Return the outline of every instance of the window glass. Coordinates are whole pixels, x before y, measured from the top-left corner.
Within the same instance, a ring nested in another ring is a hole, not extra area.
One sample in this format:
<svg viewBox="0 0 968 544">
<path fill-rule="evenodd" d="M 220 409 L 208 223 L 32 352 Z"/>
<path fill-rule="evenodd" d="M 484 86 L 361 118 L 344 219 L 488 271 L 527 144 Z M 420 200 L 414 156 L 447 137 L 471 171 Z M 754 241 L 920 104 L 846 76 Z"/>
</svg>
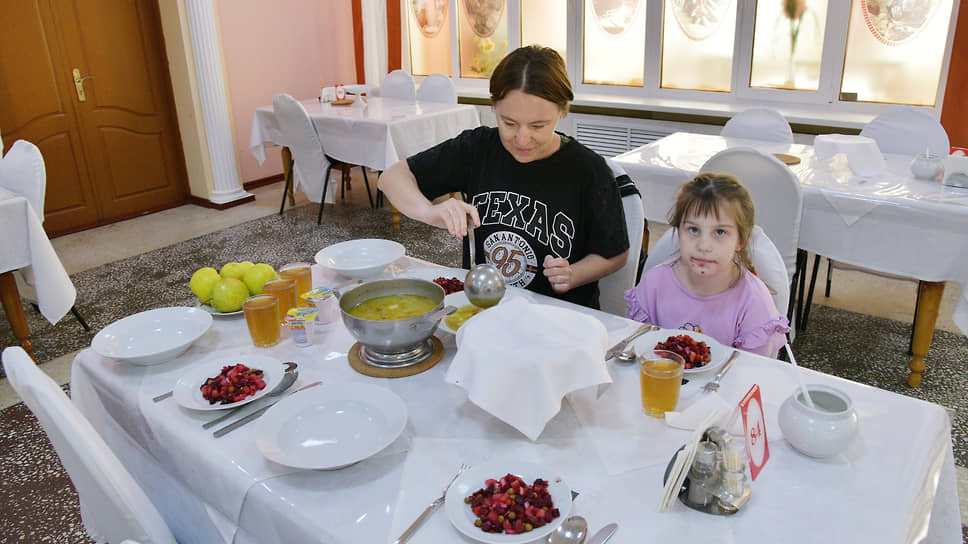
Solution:
<svg viewBox="0 0 968 544">
<path fill-rule="evenodd" d="M 526 0 L 521 2 L 521 45 L 530 45 L 535 44 L 553 48 L 561 55 L 563 59 L 567 59 L 566 43 L 567 39 L 567 10 L 564 3 L 559 0 Z"/>
<path fill-rule="evenodd" d="M 729 91 L 731 87 L 731 78 L 737 7 L 733 0 L 664 0 L 661 87 L 668 88 L 713 91 Z"/>
<path fill-rule="evenodd" d="M 432 73 L 442 73 L 451 76 L 450 29 L 448 7 L 448 0 L 404 0 L 408 6 L 408 28 L 410 45 L 411 73 L 415 75 L 428 75 Z"/>
<path fill-rule="evenodd" d="M 646 0 L 584 0 L 583 45 L 583 83 L 639 86 L 643 86 L 644 74 L 645 23 Z"/>
<path fill-rule="evenodd" d="M 460 73 L 461 77 L 476 78 L 487 78 L 499 62 L 508 53 L 507 30 L 507 13 L 505 0 L 458 0 L 459 8 L 458 22 Z"/>
<path fill-rule="evenodd" d="M 758 87 L 816 91 L 819 86 L 822 53 L 827 6 L 827 0 L 758 0 L 756 4 L 755 24 L 753 40 L 753 54 L 750 87 Z"/>
<path fill-rule="evenodd" d="M 841 100 L 898 103 L 933 106 L 937 93 L 953 0 L 924 0 L 900 2 L 893 0 L 852 0 L 841 92 Z"/>
</svg>

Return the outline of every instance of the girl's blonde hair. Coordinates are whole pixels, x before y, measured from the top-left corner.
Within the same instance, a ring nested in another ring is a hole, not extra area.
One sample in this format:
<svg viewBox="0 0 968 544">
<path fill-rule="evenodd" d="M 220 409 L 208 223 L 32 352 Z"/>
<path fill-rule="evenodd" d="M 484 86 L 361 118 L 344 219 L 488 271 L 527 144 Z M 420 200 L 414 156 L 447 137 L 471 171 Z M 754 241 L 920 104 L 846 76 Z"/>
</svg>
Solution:
<svg viewBox="0 0 968 544">
<path fill-rule="evenodd" d="M 710 173 L 702 173 L 682 185 L 675 204 L 669 215 L 670 225 L 678 229 L 683 221 L 692 214 L 703 216 L 712 214 L 719 220 L 721 208 L 731 214 L 737 225 L 740 247 L 737 256 L 738 263 L 749 271 L 754 271 L 748 247 L 749 242 L 755 222 L 755 213 L 754 206 L 750 193 L 738 179 L 730 174 Z"/>
</svg>

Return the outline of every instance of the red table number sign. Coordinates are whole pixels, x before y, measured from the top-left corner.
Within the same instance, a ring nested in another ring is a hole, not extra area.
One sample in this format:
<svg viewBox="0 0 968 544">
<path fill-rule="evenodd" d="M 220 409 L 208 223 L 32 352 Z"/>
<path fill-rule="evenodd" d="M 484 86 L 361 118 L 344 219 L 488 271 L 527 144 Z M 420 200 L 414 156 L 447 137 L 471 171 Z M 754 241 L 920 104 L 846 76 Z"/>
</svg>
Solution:
<svg viewBox="0 0 968 544">
<path fill-rule="evenodd" d="M 739 404 L 743 421 L 747 452 L 749 457 L 751 477 L 754 481 L 769 458 L 769 450 L 760 392 L 758 385 L 754 384 Z"/>
<path fill-rule="evenodd" d="M 346 98 L 345 87 L 341 84 L 335 85 L 335 96 L 336 100 L 343 100 Z"/>
</svg>

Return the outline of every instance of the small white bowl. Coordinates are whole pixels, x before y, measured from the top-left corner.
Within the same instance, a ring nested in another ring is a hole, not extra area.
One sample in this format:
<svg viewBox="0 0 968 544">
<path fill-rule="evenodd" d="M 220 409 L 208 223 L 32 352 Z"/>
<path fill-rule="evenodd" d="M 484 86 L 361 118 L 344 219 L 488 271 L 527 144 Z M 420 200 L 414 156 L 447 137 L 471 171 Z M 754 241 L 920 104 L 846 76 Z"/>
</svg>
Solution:
<svg viewBox="0 0 968 544">
<path fill-rule="evenodd" d="M 784 438 L 794 449 L 810 457 L 824 458 L 833 456 L 845 451 L 857 433 L 858 419 L 850 398 L 844 393 L 831 387 L 815 384 L 810 384 L 806 386 L 814 403 L 815 409 L 808 406 L 802 393 L 799 388 L 781 404 L 778 416 L 778 422 Z"/>
<path fill-rule="evenodd" d="M 406 250 L 401 244 L 389 240 L 379 239 L 360 239 L 338 243 L 327 247 L 321 250 L 314 256 L 317 263 L 346 277 L 363 278 L 372 278 L 381 275 L 387 266 L 406 254 Z"/>
<path fill-rule="evenodd" d="M 157 364 L 173 359 L 188 349 L 191 344 L 208 330 L 214 320 L 209 313 L 197 308 L 181 307 L 169 307 L 151 310 L 128 316 L 109 325 L 96 334 L 92 342 L 92 347 L 99 355 L 144 366 Z"/>
</svg>

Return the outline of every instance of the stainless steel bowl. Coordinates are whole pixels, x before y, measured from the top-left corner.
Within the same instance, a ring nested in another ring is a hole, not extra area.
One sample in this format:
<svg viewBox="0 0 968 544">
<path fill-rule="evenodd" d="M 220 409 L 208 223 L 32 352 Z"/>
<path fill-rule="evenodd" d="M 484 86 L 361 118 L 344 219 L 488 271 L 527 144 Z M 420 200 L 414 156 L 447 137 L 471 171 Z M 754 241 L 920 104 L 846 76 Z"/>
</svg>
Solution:
<svg viewBox="0 0 968 544">
<path fill-rule="evenodd" d="M 445 292 L 442 287 L 433 282 L 419 279 L 392 279 L 372 281 L 362 284 L 342 294 L 339 302 L 343 321 L 348 330 L 360 343 L 374 351 L 386 354 L 402 353 L 412 350 L 430 337 L 436 329 L 440 319 L 448 313 L 442 309 Z M 367 300 L 377 297 L 395 294 L 410 294 L 424 296 L 437 302 L 437 306 L 429 312 L 410 318 L 386 321 L 366 320 L 349 315 L 348 310 Z M 449 306 L 451 312 L 457 309 Z"/>
</svg>

